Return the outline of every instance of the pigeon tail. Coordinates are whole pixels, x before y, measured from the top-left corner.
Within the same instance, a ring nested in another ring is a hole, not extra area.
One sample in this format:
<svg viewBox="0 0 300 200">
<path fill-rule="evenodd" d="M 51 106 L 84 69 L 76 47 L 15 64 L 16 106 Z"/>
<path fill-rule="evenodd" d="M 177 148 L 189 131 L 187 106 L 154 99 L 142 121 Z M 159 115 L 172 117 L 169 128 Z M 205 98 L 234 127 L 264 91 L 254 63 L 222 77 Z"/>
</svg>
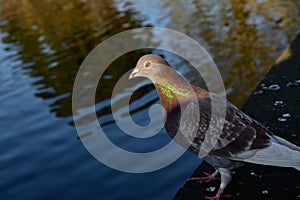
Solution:
<svg viewBox="0 0 300 200">
<path fill-rule="evenodd" d="M 283 145 L 288 147 L 293 150 L 300 151 L 300 147 L 295 145 L 284 139 L 275 135 L 272 135 L 273 138 L 279 143 Z"/>
<path fill-rule="evenodd" d="M 272 142 L 270 146 L 266 148 L 258 150 L 254 153 L 254 155 L 249 157 L 249 152 L 242 153 L 238 155 L 236 160 L 252 163 L 266 165 L 282 167 L 291 167 L 296 169 L 300 171 L 300 151 L 295 150 L 290 148 L 287 146 L 280 144 Z"/>
</svg>

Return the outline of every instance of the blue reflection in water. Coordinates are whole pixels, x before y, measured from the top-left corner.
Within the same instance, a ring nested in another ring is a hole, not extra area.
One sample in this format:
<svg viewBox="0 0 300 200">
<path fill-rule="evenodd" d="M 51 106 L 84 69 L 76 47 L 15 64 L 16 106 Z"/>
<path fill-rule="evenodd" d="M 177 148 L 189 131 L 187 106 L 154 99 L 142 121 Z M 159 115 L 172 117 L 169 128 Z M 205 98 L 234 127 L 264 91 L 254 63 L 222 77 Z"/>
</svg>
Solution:
<svg viewBox="0 0 300 200">
<path fill-rule="evenodd" d="M 54 97 L 43 99 L 36 95 L 53 91 L 39 83 L 43 77 L 30 77 L 31 67 L 35 66 L 34 62 L 24 63 L 18 54 L 20 50 L 18 46 L 11 44 L 0 43 L 0 119 L 1 134 L 0 139 L 0 164 L 1 168 L 0 173 L 1 180 L 0 185 L 0 199 L 10 199 L 14 200 L 21 199 L 104 199 L 108 200 L 119 199 L 172 199 L 178 189 L 185 181 L 201 161 L 195 156 L 187 153 L 170 166 L 154 172 L 142 174 L 132 174 L 116 171 L 100 163 L 89 154 L 77 136 L 75 128 L 69 124 L 72 120 L 72 116 L 57 117 L 49 108 L 56 102 L 70 96 L 68 92 Z M 103 127 L 107 135 L 111 135 L 112 141 L 126 148 L 137 150 L 139 145 L 147 150 L 161 146 L 170 140 L 164 130 L 151 140 L 134 139 L 122 133 L 114 123 L 109 123 Z M 146 109 L 136 113 L 132 116 L 138 123 L 144 124 Z M 142 104 L 146 100 L 142 98 L 135 103 Z M 102 102 L 105 108 L 106 101 L 97 103 L 101 106 Z M 2 32 L 0 40 L 7 35 Z M 50 68 L 55 67 L 54 64 L 50 64 Z M 106 118 L 112 118 L 110 114 Z M 158 163 L 161 158 L 157 158 Z"/>
</svg>

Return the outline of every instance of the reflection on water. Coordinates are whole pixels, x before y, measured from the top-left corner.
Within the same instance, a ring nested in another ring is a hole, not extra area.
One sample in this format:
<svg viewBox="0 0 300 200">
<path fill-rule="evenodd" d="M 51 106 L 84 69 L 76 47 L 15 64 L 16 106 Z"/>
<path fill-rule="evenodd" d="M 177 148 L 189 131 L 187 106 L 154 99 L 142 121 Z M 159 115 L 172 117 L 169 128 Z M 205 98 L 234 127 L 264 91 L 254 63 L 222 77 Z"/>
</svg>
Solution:
<svg viewBox="0 0 300 200">
<path fill-rule="evenodd" d="M 300 2 L 296 0 L 273 0 L 267 1 L 249 0 L 228 0 L 224 1 L 212 0 L 194 1 L 188 4 L 184 1 L 177 0 L 175 1 L 161 1 L 156 3 L 143 1 L 138 1 L 129 7 L 138 12 L 145 18 L 143 25 L 148 24 L 175 29 L 189 35 L 206 47 L 211 54 L 222 73 L 227 90 L 228 98 L 234 103 L 241 106 L 245 100 L 256 86 L 261 77 L 266 73 L 273 63 L 275 58 L 279 56 L 286 46 L 296 35 L 299 31 L 299 10 Z"/>
<path fill-rule="evenodd" d="M 0 164 L 1 168 L 0 199 L 80 199 L 84 198 L 95 199 L 159 199 L 172 199 L 176 192 L 200 161 L 188 153 L 172 165 L 156 172 L 145 174 L 128 174 L 115 171 L 99 163 L 86 151 L 77 136 L 75 129 L 72 125 L 72 90 L 76 74 L 82 62 L 91 50 L 102 41 L 119 32 L 133 28 L 145 26 L 156 26 L 174 29 L 186 34 L 202 44 L 210 52 L 221 71 L 226 88 L 228 98 L 237 105 L 242 105 L 245 100 L 275 60 L 300 29 L 298 25 L 300 20 L 300 2 L 296 0 L 250 0 L 246 1 L 234 0 L 219 1 L 215 0 L 192 1 L 188 3 L 181 0 L 152 1 L 108 0 L 97 1 L 93 0 L 64 0 L 60 1 L 14 0 L 1 0 L 0 5 L 0 107 L 1 147 Z M 135 146 L 136 142 L 145 149 L 158 148 L 170 140 L 164 131 L 145 143 L 137 139 L 122 135 L 122 131 L 118 129 L 111 114 L 110 101 L 113 88 L 121 76 L 134 66 L 138 58 L 151 50 L 131 52 L 114 61 L 105 72 L 100 81 L 98 87 L 95 106 L 99 120 L 112 140 L 123 147 L 136 150 Z M 132 96 L 132 117 L 138 124 L 147 125 L 147 108 L 158 101 L 156 93 L 151 85 L 142 88 Z M 186 62 L 169 53 L 156 51 L 164 55 L 173 66 L 191 81 L 199 83 Z M 122 98 L 113 98 L 113 102 L 122 108 Z M 128 45 L 125 40 L 118 45 Z"/>
</svg>

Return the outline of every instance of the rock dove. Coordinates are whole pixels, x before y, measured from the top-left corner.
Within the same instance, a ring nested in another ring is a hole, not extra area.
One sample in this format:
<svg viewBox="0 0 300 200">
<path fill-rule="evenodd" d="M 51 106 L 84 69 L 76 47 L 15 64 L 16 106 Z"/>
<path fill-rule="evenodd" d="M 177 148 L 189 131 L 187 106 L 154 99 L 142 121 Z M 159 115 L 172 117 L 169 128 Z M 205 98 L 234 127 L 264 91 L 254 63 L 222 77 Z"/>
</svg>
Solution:
<svg viewBox="0 0 300 200">
<path fill-rule="evenodd" d="M 228 195 L 223 194 L 224 189 L 231 180 L 231 170 L 240 166 L 245 162 L 266 165 L 285 167 L 291 167 L 300 171 L 300 147 L 293 144 L 275 135 L 260 123 L 244 113 L 231 103 L 216 95 L 194 85 L 190 83 L 180 75 L 160 56 L 153 54 L 148 54 L 140 58 L 135 68 L 130 75 L 129 79 L 137 77 L 145 77 L 151 80 L 157 91 L 164 111 L 165 123 L 164 125 L 167 132 L 178 144 L 191 151 L 200 157 L 204 155 L 203 159 L 215 168 L 216 172 L 206 177 L 196 178 L 192 178 L 192 180 L 212 181 L 219 172 L 221 176 L 221 183 L 216 195 L 206 199 L 217 200 Z M 224 116 L 217 110 L 224 104 Z M 213 115 L 212 112 L 213 108 L 218 111 Z"/>
</svg>

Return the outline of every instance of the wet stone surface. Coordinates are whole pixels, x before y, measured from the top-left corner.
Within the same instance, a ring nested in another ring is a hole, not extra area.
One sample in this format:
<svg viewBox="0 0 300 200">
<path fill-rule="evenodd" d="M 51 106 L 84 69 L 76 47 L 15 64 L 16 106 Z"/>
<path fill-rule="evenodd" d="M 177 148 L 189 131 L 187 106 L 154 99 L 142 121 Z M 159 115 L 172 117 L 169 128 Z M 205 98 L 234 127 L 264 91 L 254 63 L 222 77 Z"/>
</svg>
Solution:
<svg viewBox="0 0 300 200">
<path fill-rule="evenodd" d="M 299 146 L 300 146 L 300 56 L 300 33 L 295 40 L 291 44 L 289 49 L 290 55 L 274 66 L 261 82 L 256 89 L 243 106 L 242 110 L 249 115 L 262 123 L 267 127 L 275 134 Z M 300 199 L 300 172 L 294 169 L 288 168 L 283 168 L 250 164 L 246 163 L 244 166 L 233 171 L 232 177 L 232 181 L 225 190 L 224 194 L 231 194 L 233 199 L 254 200 L 281 200 L 283 199 L 296 200 Z M 180 189 L 173 200 L 196 200 L 204 199 L 205 196 L 214 196 L 219 186 L 219 181 L 213 181 L 210 183 L 201 183 L 194 181 L 187 181 L 184 186 Z M 215 170 L 206 163 L 202 163 L 192 176 L 203 176 L 203 172 L 207 172 L 211 173 Z"/>
</svg>

